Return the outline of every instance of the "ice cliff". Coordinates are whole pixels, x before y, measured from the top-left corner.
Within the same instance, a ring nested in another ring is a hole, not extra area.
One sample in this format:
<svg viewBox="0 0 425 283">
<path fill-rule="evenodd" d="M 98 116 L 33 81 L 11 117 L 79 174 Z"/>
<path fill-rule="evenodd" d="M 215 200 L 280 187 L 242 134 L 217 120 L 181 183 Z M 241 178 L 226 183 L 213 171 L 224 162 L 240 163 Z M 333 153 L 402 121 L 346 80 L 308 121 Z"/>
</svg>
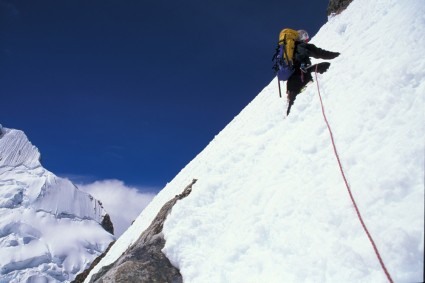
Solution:
<svg viewBox="0 0 425 283">
<path fill-rule="evenodd" d="M 109 219 L 100 202 L 88 194 L 79 190 L 71 181 L 56 176 L 44 168 L 40 162 L 40 152 L 28 139 L 23 131 L 0 127 L 0 278 L 0 282 L 69 282 L 79 273 L 87 267 L 98 255 L 102 253 L 113 239 L 113 235 L 105 230 L 102 226 Z"/>
</svg>

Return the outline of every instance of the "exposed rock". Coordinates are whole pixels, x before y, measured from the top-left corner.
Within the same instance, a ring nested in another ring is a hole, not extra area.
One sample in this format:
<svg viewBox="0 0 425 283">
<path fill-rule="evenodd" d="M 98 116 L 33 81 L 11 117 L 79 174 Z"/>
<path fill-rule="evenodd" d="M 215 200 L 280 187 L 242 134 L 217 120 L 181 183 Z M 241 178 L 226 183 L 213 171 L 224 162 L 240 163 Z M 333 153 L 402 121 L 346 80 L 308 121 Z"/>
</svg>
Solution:
<svg viewBox="0 0 425 283">
<path fill-rule="evenodd" d="M 352 1 L 353 0 L 330 0 L 329 3 L 327 11 L 327 14 L 328 16 L 332 14 L 338 14 L 345 10 Z"/>
<path fill-rule="evenodd" d="M 114 229 L 113 224 L 109 215 L 110 214 L 106 214 L 102 220 L 101 225 L 105 230 L 113 235 L 114 233 Z"/>
<path fill-rule="evenodd" d="M 143 232 L 138 240 L 114 263 L 108 266 L 103 267 L 98 273 L 93 275 L 90 282 L 107 283 L 126 283 L 130 282 L 147 283 L 157 282 L 176 283 L 182 283 L 182 277 L 178 269 L 172 265 L 166 256 L 162 252 L 165 242 L 162 232 L 164 223 L 168 215 L 177 201 L 184 198 L 190 194 L 193 185 L 197 180 L 193 179 L 180 195 L 177 195 L 163 206 L 149 227 Z"/>
</svg>

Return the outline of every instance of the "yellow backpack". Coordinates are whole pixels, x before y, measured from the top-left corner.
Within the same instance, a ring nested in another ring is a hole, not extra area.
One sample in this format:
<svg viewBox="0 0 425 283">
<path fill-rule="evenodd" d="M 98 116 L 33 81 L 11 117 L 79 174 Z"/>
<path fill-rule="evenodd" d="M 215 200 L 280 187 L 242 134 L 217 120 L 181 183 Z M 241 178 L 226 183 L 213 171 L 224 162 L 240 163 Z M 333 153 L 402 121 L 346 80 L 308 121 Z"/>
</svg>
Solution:
<svg viewBox="0 0 425 283">
<path fill-rule="evenodd" d="M 281 31 L 279 35 L 279 43 L 278 41 L 279 46 L 283 45 L 283 56 L 287 64 L 291 66 L 293 65 L 293 61 L 295 45 L 295 41 L 298 39 L 299 33 L 295 30 L 287 28 Z"/>
</svg>

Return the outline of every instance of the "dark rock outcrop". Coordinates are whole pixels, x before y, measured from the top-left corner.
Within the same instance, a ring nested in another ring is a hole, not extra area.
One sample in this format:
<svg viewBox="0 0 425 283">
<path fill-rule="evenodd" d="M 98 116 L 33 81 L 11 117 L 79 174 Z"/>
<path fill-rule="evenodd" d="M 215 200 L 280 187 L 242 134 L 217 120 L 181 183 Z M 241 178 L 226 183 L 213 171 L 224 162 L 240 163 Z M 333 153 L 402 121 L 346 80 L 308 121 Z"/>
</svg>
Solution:
<svg viewBox="0 0 425 283">
<path fill-rule="evenodd" d="M 111 265 L 102 267 L 98 273 L 93 275 L 90 282 L 107 283 L 111 282 L 118 283 L 138 282 L 139 283 L 151 283 L 155 282 L 162 283 L 182 283 L 182 277 L 178 269 L 172 265 L 168 259 L 161 251 L 166 243 L 162 233 L 163 225 L 168 215 L 177 201 L 184 198 L 190 194 L 193 185 L 198 180 L 194 179 L 184 190 L 180 195 L 177 195 L 163 206 L 149 227 L 143 232 L 138 240 Z"/>
<path fill-rule="evenodd" d="M 338 14 L 345 10 L 352 1 L 353 0 L 330 0 L 329 3 L 327 11 L 327 14 L 328 16 L 332 14 Z"/>
<path fill-rule="evenodd" d="M 113 224 L 109 215 L 110 214 L 106 214 L 103 218 L 101 224 L 101 225 L 105 230 L 113 235 L 114 233 L 114 229 Z"/>
</svg>

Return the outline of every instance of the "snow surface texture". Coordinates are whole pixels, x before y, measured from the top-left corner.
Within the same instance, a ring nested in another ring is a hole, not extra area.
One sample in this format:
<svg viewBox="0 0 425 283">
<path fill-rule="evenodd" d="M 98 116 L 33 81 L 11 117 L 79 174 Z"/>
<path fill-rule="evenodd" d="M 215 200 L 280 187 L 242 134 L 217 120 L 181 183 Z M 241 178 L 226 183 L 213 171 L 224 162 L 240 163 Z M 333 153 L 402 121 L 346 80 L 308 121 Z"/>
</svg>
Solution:
<svg viewBox="0 0 425 283">
<path fill-rule="evenodd" d="M 285 102 L 278 95 L 277 81 L 273 80 L 224 130 L 159 193 L 133 224 L 118 240 L 106 256 L 94 270 L 113 262 L 132 244 L 149 225 L 163 204 L 180 192 L 193 177 L 199 179 L 189 197 L 176 204 L 164 225 L 165 247 L 163 251 L 175 266 L 179 268 L 186 283 L 223 282 L 388 282 L 356 214 L 340 172 L 322 114 L 316 85 L 312 84 L 297 98 L 289 116 L 284 120 Z M 342 52 L 341 56 L 333 60 L 330 69 L 318 78 L 328 119 L 332 128 L 336 144 L 347 178 L 365 222 L 379 250 L 389 272 L 395 282 L 421 282 L 423 277 L 424 231 L 424 171 L 425 39 L 425 0 L 400 1 L 396 0 L 354 0 L 343 13 L 329 19 L 311 42 L 327 50 Z"/>
<path fill-rule="evenodd" d="M 84 269 L 101 253 L 106 249 L 109 243 L 113 240 L 113 236 L 106 232 L 100 225 L 105 212 L 100 203 L 88 194 L 77 189 L 69 180 L 60 178 L 43 168 L 39 161 L 40 154 L 37 148 L 32 145 L 22 131 L 2 128 L 0 138 L 0 282 L 68 282 Z"/>
</svg>

